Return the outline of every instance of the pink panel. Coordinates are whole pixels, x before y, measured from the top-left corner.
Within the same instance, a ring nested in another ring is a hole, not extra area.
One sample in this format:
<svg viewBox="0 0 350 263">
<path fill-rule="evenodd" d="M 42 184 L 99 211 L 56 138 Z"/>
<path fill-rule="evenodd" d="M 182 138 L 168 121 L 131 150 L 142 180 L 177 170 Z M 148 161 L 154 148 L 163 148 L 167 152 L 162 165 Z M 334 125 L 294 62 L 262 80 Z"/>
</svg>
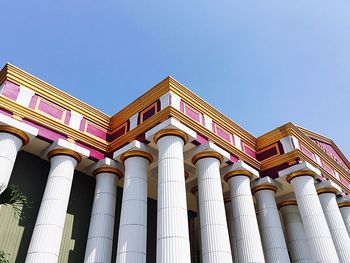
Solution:
<svg viewBox="0 0 350 263">
<path fill-rule="evenodd" d="M 31 99 L 29 106 L 29 108 L 34 109 L 35 109 L 36 104 L 38 99 L 38 95 L 34 95 Z"/>
<path fill-rule="evenodd" d="M 185 109 L 185 111 L 186 115 L 198 122 L 200 123 L 201 117 L 200 119 L 201 115 L 200 114 L 196 112 L 186 105 L 185 106 L 186 111 Z"/>
<path fill-rule="evenodd" d="M 321 160 L 322 168 L 326 170 L 326 171 L 332 175 L 334 175 L 334 173 L 333 169 L 326 164 L 323 160 Z"/>
<path fill-rule="evenodd" d="M 254 150 L 247 146 L 248 145 L 243 144 L 243 148 L 244 152 L 255 159 L 256 159 L 256 154 Z"/>
<path fill-rule="evenodd" d="M 181 99 L 180 104 L 180 111 L 183 112 L 184 112 L 184 103 Z"/>
<path fill-rule="evenodd" d="M 304 147 L 303 144 L 300 143 L 300 150 L 304 153 L 310 158 L 314 160 L 315 160 L 315 158 L 314 154 Z"/>
<path fill-rule="evenodd" d="M 218 135 L 227 141 L 231 142 L 231 135 L 222 129 L 220 127 L 216 126 L 216 134 Z"/>
<path fill-rule="evenodd" d="M 46 102 L 41 100 L 39 103 L 38 108 L 41 111 L 53 117 L 58 119 L 62 119 L 64 111 L 62 108 L 62 110 L 53 106 L 50 104 Z"/>
<path fill-rule="evenodd" d="M 234 163 L 238 161 L 239 160 L 236 156 L 230 155 L 230 160 Z"/>
<path fill-rule="evenodd" d="M 338 154 L 332 146 L 323 142 L 317 141 L 316 139 L 316 143 L 329 155 L 337 161 L 344 166 L 349 168 L 344 161 Z"/>
<path fill-rule="evenodd" d="M 63 135 L 59 133 L 42 126 L 38 124 L 32 122 L 26 119 L 23 119 L 23 122 L 29 125 L 38 129 L 39 130 L 38 135 L 50 141 L 54 141 L 60 139 L 58 138 L 66 139 L 66 136 Z"/>
<path fill-rule="evenodd" d="M 87 146 L 79 142 L 76 142 L 76 145 L 80 146 L 90 151 L 90 156 L 88 156 L 94 159 L 99 160 L 100 160 L 104 158 L 105 158 L 105 154 L 93 148 Z"/>
<path fill-rule="evenodd" d="M 5 84 L 4 88 L 2 92 L 2 95 L 10 99 L 15 101 L 16 100 L 19 93 L 20 87 L 20 86 L 10 81 L 6 81 Z"/>
<path fill-rule="evenodd" d="M 68 112 L 67 110 L 66 115 L 64 122 L 66 125 L 69 125 L 70 120 L 71 116 L 71 112 L 69 110 Z"/>
<path fill-rule="evenodd" d="M 99 129 L 93 125 L 92 125 L 89 123 L 88 122 L 86 132 L 91 134 L 99 138 L 106 140 L 107 136 L 107 133 L 102 130 Z"/>
<path fill-rule="evenodd" d="M 203 144 L 207 142 L 207 139 L 203 137 L 197 133 L 196 136 L 196 141 L 197 141 L 201 144 Z"/>
<path fill-rule="evenodd" d="M 84 117 L 81 121 L 80 125 L 79 130 L 84 132 L 86 123 L 86 121 L 87 121 Z"/>
<path fill-rule="evenodd" d="M 10 117 L 12 116 L 12 113 L 0 108 L 0 114 Z"/>
</svg>

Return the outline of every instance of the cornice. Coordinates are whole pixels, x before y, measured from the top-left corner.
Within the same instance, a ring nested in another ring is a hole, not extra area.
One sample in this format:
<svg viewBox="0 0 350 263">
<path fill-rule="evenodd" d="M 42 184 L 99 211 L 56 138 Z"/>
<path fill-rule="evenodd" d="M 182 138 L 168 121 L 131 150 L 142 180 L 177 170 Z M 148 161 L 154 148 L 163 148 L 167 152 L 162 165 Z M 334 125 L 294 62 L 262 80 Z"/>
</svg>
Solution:
<svg viewBox="0 0 350 263">
<path fill-rule="evenodd" d="M 182 84 L 173 78 L 169 77 L 170 90 L 179 96 L 183 99 L 183 101 L 188 103 L 195 108 L 208 116 L 216 122 L 220 126 L 230 132 L 237 135 L 249 146 L 255 149 L 256 147 L 256 138 L 251 134 L 226 116 L 190 90 Z"/>
<path fill-rule="evenodd" d="M 11 81 L 17 84 L 22 85 L 30 89 L 36 93 L 50 100 L 67 109 L 73 110 L 78 113 L 82 115 L 86 118 L 107 129 L 110 121 L 110 116 L 104 113 L 74 97 L 37 78 L 21 69 L 18 68 L 8 63 L 4 66 L 6 74 L 6 79 Z"/>
<path fill-rule="evenodd" d="M 47 117 L 29 108 L 24 107 L 5 97 L 0 96 L 0 103 L 1 107 L 29 120 L 49 128 L 67 136 L 72 139 L 83 142 L 97 149 L 105 152 L 107 149 L 107 142 L 103 140 L 98 138 L 94 138 L 70 127 L 53 119 Z"/>
</svg>

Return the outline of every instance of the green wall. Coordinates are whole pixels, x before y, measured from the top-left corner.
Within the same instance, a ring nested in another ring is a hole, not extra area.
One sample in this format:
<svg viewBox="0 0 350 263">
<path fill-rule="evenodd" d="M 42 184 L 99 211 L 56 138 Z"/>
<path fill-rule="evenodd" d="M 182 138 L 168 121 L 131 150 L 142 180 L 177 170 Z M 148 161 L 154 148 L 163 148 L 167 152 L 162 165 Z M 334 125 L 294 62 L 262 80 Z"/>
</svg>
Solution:
<svg viewBox="0 0 350 263">
<path fill-rule="evenodd" d="M 22 210 L 26 218 L 20 221 L 14 218 L 11 208 L 2 206 L 0 209 L 0 248 L 10 254 L 10 262 L 24 262 L 29 245 L 31 236 L 39 209 L 49 170 L 49 162 L 26 152 L 21 151 L 18 155 L 13 172 L 11 177 L 10 184 L 17 184 L 27 197 L 31 203 L 31 208 L 26 208 Z M 95 185 L 95 179 L 77 171 L 74 176 L 70 199 L 67 212 L 63 237 L 60 252 L 59 262 L 64 263 L 76 263 L 83 262 L 91 212 Z M 156 244 L 156 200 L 148 199 L 148 226 L 147 249 L 147 263 L 155 262 Z M 122 189 L 118 188 L 117 198 L 113 253 L 112 262 L 115 262 L 120 212 L 120 208 L 122 197 Z"/>
</svg>

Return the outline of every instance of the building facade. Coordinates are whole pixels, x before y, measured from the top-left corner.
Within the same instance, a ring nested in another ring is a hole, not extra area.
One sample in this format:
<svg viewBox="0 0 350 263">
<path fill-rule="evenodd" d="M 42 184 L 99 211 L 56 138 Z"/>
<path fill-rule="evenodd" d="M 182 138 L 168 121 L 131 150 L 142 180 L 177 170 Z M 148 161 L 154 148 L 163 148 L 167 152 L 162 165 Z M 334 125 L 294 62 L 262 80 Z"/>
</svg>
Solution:
<svg viewBox="0 0 350 263">
<path fill-rule="evenodd" d="M 289 123 L 256 138 L 171 77 L 167 78 L 113 116 L 109 116 L 10 64 L 6 64 L 0 73 L 0 185 L 16 184 L 28 196 L 32 207 L 23 209 L 25 218 L 20 220 L 13 217 L 10 207 L 0 206 L 0 249 L 10 254 L 10 262 L 44 263 L 59 262 L 177 263 L 286 262 L 350 262 L 350 181 L 350 163 L 331 139 Z"/>
</svg>

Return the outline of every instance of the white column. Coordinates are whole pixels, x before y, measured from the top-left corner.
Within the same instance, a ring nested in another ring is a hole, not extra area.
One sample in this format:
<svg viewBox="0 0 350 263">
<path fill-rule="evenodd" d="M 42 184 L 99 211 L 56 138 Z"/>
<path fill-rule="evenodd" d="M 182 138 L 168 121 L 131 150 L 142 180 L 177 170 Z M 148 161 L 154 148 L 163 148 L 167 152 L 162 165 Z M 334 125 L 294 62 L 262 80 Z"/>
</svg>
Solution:
<svg viewBox="0 0 350 263">
<path fill-rule="evenodd" d="M 336 197 L 337 190 L 333 188 L 321 188 L 317 190 L 323 211 L 332 237 L 339 260 L 341 263 L 350 262 L 350 239 L 348 234 L 343 220 L 339 209 L 337 204 Z"/>
<path fill-rule="evenodd" d="M 147 178 L 149 163 L 152 162 L 152 156 L 145 152 L 137 150 L 133 150 L 125 153 L 120 157 L 125 166 L 125 173 L 121 211 L 116 262 L 119 263 L 146 263 L 147 219 Z"/>
<path fill-rule="evenodd" d="M 2 125 L 0 128 L 0 168 L 1 166 L 0 173 L 0 193 L 4 191 L 6 188 L 10 179 L 11 174 L 13 169 L 17 154 L 21 147 L 29 142 L 29 137 L 23 132 L 15 128 L 8 126 Z"/>
<path fill-rule="evenodd" d="M 342 197 L 338 203 L 339 208 L 344 222 L 349 236 L 350 236 L 350 201 L 347 199 L 346 201 L 342 201 Z"/>
<path fill-rule="evenodd" d="M 249 171 L 243 170 L 237 170 L 226 173 L 225 180 L 229 183 L 230 187 L 231 199 L 234 220 L 234 224 L 238 256 L 238 262 L 252 262 L 259 263 L 265 262 L 259 230 L 258 224 L 255 211 L 253 199 L 250 186 L 250 180 L 252 175 Z"/>
<path fill-rule="evenodd" d="M 259 184 L 252 189 L 252 193 L 255 195 L 257 203 L 258 211 L 258 215 L 260 230 L 265 257 L 266 261 L 270 263 L 279 262 L 290 262 L 290 260 L 283 232 L 279 214 L 276 203 L 275 198 L 275 192 L 277 191 L 277 187 L 272 184 L 265 183 L 267 184 Z"/>
<path fill-rule="evenodd" d="M 104 166 L 97 169 L 93 172 L 96 178 L 96 182 L 94 198 L 87 241 L 84 262 L 91 263 L 96 263 L 111 262 L 113 243 L 116 199 L 118 178 L 121 178 L 123 174 L 121 171 L 113 167 Z"/>
<path fill-rule="evenodd" d="M 339 262 L 338 258 L 327 223 L 314 185 L 314 173 L 308 170 L 303 171 L 297 171 L 287 176 L 287 181 L 290 182 L 293 186 L 297 202 L 304 228 L 307 240 L 313 261 L 314 262 Z"/>
<path fill-rule="evenodd" d="M 296 200 L 288 200 L 280 203 L 278 205 L 280 211 L 282 216 L 286 237 L 287 245 L 289 250 L 291 261 L 294 263 L 312 263 L 312 259 L 307 242 L 303 226 L 298 208 Z"/>
<path fill-rule="evenodd" d="M 231 248 L 232 256 L 233 263 L 238 263 L 238 254 L 235 236 L 234 222 L 232 206 L 230 197 L 226 199 L 224 199 L 225 205 L 226 214 L 228 229 L 229 233 L 230 243 Z"/>
<path fill-rule="evenodd" d="M 220 173 L 220 167 L 221 155 L 215 152 L 201 152 L 193 157 L 192 161 L 196 166 L 197 170 L 198 182 L 199 210 L 200 214 L 201 238 L 202 252 L 203 263 L 232 263 L 232 257 L 228 232 L 223 196 Z"/>
<path fill-rule="evenodd" d="M 68 205 L 74 170 L 77 164 L 81 159 L 79 154 L 70 150 L 62 149 L 49 151 L 48 156 L 50 160 L 51 166 L 43 197 L 31 239 L 25 263 L 52 263 L 57 262 L 59 253 L 62 235 L 66 216 L 66 212 Z"/>
<path fill-rule="evenodd" d="M 157 212 L 157 248 L 156 263 L 190 263 L 190 250 L 187 209 L 183 152 L 183 148 L 184 144 L 187 140 L 187 135 L 179 130 L 162 130 L 155 135 L 154 139 L 157 144 L 159 153 L 158 160 L 158 189 Z"/>
</svg>

